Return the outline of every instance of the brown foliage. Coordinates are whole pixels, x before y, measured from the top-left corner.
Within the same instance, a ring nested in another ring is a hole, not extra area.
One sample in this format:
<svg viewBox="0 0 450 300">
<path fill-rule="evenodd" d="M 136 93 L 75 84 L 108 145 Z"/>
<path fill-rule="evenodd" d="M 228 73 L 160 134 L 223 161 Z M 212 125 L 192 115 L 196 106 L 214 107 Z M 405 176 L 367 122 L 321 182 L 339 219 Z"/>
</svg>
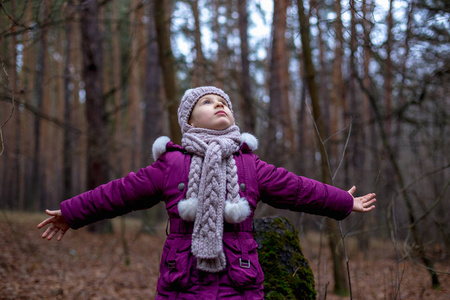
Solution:
<svg viewBox="0 0 450 300">
<path fill-rule="evenodd" d="M 36 224 L 46 217 L 42 214 L 33 214 L 0 212 L 0 299 L 153 299 L 155 294 L 161 253 L 165 237 L 164 225 L 158 230 L 159 234 L 151 236 L 138 233 L 139 221 L 126 218 L 126 239 L 129 247 L 130 265 L 126 266 L 124 252 L 120 236 L 119 219 L 112 221 L 116 228 L 116 234 L 98 235 L 92 234 L 84 229 L 68 232 L 62 242 L 50 241 L 40 239 L 41 232 L 36 229 Z M 356 240 L 348 238 L 346 242 L 348 246 L 354 299 L 394 299 L 394 279 L 396 275 L 395 255 L 390 241 L 378 241 L 373 239 L 367 254 L 357 250 Z M 450 298 L 450 265 L 447 259 L 435 264 L 439 271 L 444 272 L 440 276 L 442 284 L 441 291 L 433 290 L 430 285 L 429 277 L 425 269 L 407 260 L 398 265 L 401 278 L 399 299 L 423 299 L 442 300 Z M 308 259 L 315 276 L 316 288 L 318 292 L 328 283 L 329 290 L 333 284 L 331 261 L 327 246 L 321 249 L 318 234 L 309 234 L 300 240 L 304 254 Z M 345 299 L 334 295 L 329 291 L 326 299 L 332 300 Z M 325 268 L 322 260 L 325 256 Z"/>
<path fill-rule="evenodd" d="M 165 236 L 151 236 L 140 234 L 135 230 L 126 233 L 126 238 L 129 248 L 130 265 L 126 265 L 124 251 L 119 229 L 113 234 L 99 235 L 90 233 L 84 229 L 69 231 L 61 242 L 41 240 L 40 233 L 36 228 L 36 223 L 43 215 L 33 217 L 7 213 L 9 221 L 5 221 L 5 213 L 0 218 L 0 242 L 1 246 L 0 261 L 0 299 L 152 299 L 155 294 L 161 253 Z M 126 223 L 128 228 L 133 225 L 133 219 Z"/>
</svg>

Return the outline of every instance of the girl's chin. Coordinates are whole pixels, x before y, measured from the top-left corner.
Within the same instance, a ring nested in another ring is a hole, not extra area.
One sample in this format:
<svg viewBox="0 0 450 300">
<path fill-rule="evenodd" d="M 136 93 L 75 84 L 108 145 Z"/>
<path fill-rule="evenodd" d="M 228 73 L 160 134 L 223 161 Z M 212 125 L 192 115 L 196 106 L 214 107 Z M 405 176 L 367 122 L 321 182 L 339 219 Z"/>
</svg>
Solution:
<svg viewBox="0 0 450 300">
<path fill-rule="evenodd" d="M 227 124 L 218 124 L 214 126 L 211 126 L 209 129 L 220 131 L 224 130 L 228 128 L 234 124 L 229 124 L 229 123 Z"/>
</svg>

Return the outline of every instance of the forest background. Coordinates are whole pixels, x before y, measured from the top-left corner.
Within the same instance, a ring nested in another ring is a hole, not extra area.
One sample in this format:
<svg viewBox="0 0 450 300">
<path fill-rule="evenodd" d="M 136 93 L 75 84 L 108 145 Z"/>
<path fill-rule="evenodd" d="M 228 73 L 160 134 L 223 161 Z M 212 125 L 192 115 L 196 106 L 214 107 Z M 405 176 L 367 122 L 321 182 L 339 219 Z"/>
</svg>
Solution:
<svg viewBox="0 0 450 300">
<path fill-rule="evenodd" d="M 186 89 L 201 85 L 215 85 L 225 90 L 232 100 L 237 123 L 243 132 L 249 132 L 259 138 L 258 154 L 262 159 L 305 176 L 333 184 L 344 189 L 357 185 L 357 194 L 377 193 L 377 209 L 368 215 L 351 217 L 340 223 L 314 216 L 278 211 L 263 205 L 258 207 L 257 216 L 280 214 L 287 215 L 303 233 L 311 231 L 324 232 L 332 250 L 336 293 L 349 293 L 345 266 L 346 252 L 340 247 L 347 237 L 355 236 L 359 251 L 368 251 L 373 239 L 391 239 L 396 262 L 409 260 L 429 271 L 429 286 L 440 287 L 439 274 L 447 274 L 435 267 L 435 263 L 446 262 L 450 248 L 450 226 L 448 222 L 450 171 L 449 131 L 450 115 L 450 3 L 437 0 L 401 0 L 295 1 L 229 0 L 153 1 L 149 0 L 31 1 L 5 0 L 0 4 L 0 200 L 2 211 L 42 211 L 46 208 L 58 208 L 60 201 L 152 163 L 151 147 L 157 137 L 168 134 L 175 142 L 181 139 L 176 117 L 178 102 Z M 148 211 L 132 214 L 142 220 L 142 228 L 148 230 L 167 219 L 161 205 Z M 108 222 L 92 227 L 92 231 L 103 231 Z M 397 272 L 395 289 L 400 286 L 401 274 Z"/>
</svg>

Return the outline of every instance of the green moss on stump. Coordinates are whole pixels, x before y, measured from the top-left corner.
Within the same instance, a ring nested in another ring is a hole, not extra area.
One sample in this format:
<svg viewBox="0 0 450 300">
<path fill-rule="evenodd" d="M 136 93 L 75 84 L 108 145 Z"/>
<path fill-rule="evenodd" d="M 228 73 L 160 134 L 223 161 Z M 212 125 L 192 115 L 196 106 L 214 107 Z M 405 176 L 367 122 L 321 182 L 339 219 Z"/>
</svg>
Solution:
<svg viewBox="0 0 450 300">
<path fill-rule="evenodd" d="M 255 239 L 258 244 L 258 257 L 265 275 L 264 284 L 265 300 L 304 299 L 315 299 L 316 297 L 314 278 L 312 271 L 302 253 L 297 231 L 292 225 L 288 219 L 284 217 L 266 217 L 268 218 L 255 219 Z"/>
</svg>

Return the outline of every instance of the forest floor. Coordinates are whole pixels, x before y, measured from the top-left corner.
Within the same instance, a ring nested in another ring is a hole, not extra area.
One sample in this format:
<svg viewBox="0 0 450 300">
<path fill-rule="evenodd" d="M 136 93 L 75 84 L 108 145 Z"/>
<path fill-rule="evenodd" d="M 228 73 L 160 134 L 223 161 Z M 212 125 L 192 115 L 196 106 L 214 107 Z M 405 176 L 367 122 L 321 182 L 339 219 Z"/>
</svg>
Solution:
<svg viewBox="0 0 450 300">
<path fill-rule="evenodd" d="M 43 231 L 36 230 L 36 225 L 45 218 L 45 214 L 16 213 L 0 211 L 0 299 L 153 299 L 155 293 L 159 262 L 165 237 L 165 224 L 158 229 L 158 233 L 152 236 L 138 233 L 139 225 L 137 220 L 127 218 L 114 220 L 115 234 L 103 235 L 94 235 L 83 229 L 68 231 L 62 242 L 41 240 L 40 236 Z M 427 299 L 438 300 L 450 299 L 450 259 L 436 261 L 435 266 L 440 272 L 441 290 L 432 289 L 429 275 L 425 269 L 409 260 L 397 264 L 391 241 L 372 241 L 369 253 L 358 253 L 350 240 L 348 244 L 349 262 L 351 273 L 353 299 Z M 320 249 L 320 236 L 316 234 L 308 234 L 302 240 L 302 248 L 316 276 L 317 299 L 324 299 L 323 287 L 328 286 L 327 299 L 334 300 L 351 298 L 337 296 L 331 293 L 333 284 L 330 257 L 326 249 Z M 127 265 L 124 245 L 121 235 L 122 219 L 126 227 L 125 238 L 129 251 L 129 264 Z M 326 259 L 326 264 L 318 263 L 319 256 Z M 394 283 L 400 279 L 399 285 Z"/>
</svg>

